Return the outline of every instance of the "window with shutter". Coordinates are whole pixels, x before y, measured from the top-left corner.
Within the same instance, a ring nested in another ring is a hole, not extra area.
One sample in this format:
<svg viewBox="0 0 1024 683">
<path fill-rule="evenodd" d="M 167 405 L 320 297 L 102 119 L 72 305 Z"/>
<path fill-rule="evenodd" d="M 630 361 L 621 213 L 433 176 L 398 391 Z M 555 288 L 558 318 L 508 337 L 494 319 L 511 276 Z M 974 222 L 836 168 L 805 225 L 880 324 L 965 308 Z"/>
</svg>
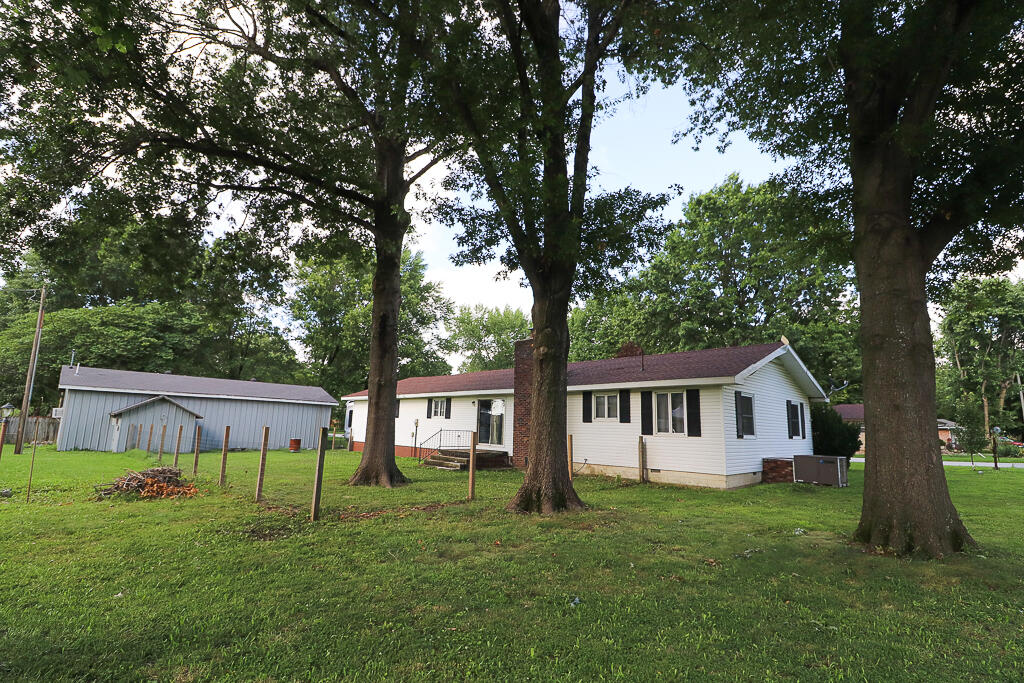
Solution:
<svg viewBox="0 0 1024 683">
<path fill-rule="evenodd" d="M 737 437 L 742 438 L 755 436 L 754 405 L 754 398 L 752 394 L 745 393 L 737 391 L 735 394 Z"/>
<path fill-rule="evenodd" d="M 788 434 L 790 439 L 801 437 L 801 424 L 802 420 L 801 409 L 801 405 L 787 400 L 786 408 L 787 412 Z"/>
</svg>

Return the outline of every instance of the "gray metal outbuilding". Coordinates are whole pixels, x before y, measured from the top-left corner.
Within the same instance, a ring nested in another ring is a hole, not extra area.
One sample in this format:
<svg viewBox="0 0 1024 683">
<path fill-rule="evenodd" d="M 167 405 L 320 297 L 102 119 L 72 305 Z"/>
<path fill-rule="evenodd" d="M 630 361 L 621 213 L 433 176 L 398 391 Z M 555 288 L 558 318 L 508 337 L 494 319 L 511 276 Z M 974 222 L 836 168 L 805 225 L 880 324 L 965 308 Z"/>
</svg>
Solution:
<svg viewBox="0 0 1024 683">
<path fill-rule="evenodd" d="M 195 426 L 202 426 L 201 451 L 222 449 L 225 425 L 231 427 L 229 446 L 233 448 L 259 449 L 263 425 L 270 427 L 270 449 L 287 448 L 290 439 L 300 439 L 304 448 L 315 448 L 320 429 L 329 426 L 331 412 L 338 402 L 320 387 L 266 383 L 261 382 L 66 366 L 62 368 L 59 388 L 64 392 L 57 443 L 58 450 L 89 450 L 122 452 L 136 446 L 146 448 L 152 424 L 154 451 L 166 424 L 165 451 L 173 451 L 179 426 L 183 427 L 182 451 L 193 450 Z"/>
</svg>

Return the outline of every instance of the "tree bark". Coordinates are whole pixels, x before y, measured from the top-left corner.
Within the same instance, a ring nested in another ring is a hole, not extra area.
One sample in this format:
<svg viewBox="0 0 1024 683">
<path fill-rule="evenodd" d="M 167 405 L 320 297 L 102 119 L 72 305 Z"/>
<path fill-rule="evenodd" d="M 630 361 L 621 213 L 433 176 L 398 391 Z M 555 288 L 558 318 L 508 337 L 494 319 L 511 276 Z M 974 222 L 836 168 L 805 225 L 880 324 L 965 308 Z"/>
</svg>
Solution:
<svg viewBox="0 0 1024 683">
<path fill-rule="evenodd" d="M 878 209 L 877 195 L 873 201 L 855 201 L 855 257 L 861 297 L 861 328 L 865 430 L 872 435 L 872 451 L 866 462 L 862 513 L 855 539 L 902 555 L 918 551 L 937 558 L 976 545 L 963 524 L 949 495 L 936 434 L 935 364 L 925 286 L 927 264 L 922 261 L 918 234 L 910 227 L 908 206 L 896 201 Z"/>
<path fill-rule="evenodd" d="M 554 277 L 534 280 L 534 302 L 532 312 L 534 327 L 534 340 L 532 386 L 532 404 L 528 464 L 523 484 L 506 508 L 511 511 L 548 513 L 586 508 L 575 491 L 569 476 L 566 434 L 566 401 L 569 334 L 567 320 L 574 267 L 569 273 L 569 282 L 553 283 Z"/>
<path fill-rule="evenodd" d="M 378 177 L 383 193 L 376 206 L 374 219 L 376 264 L 372 288 L 373 295 L 369 366 L 367 430 L 360 464 L 348 483 L 352 485 L 373 485 L 391 488 L 409 481 L 398 468 L 395 456 L 395 407 L 397 396 L 398 352 L 398 325 L 401 302 L 401 263 L 404 236 L 410 222 L 404 206 L 408 188 L 404 176 L 404 147 L 396 144 L 378 150 Z"/>
</svg>

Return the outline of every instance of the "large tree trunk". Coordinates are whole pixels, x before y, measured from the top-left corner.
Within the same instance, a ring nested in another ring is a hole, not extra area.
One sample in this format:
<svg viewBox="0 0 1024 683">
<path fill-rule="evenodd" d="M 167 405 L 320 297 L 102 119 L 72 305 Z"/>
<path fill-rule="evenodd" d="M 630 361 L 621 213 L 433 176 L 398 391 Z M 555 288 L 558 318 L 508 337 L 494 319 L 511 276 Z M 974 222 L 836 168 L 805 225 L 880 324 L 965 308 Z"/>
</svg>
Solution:
<svg viewBox="0 0 1024 683">
<path fill-rule="evenodd" d="M 909 213 L 899 200 L 879 209 L 863 201 L 855 209 L 855 257 L 861 297 L 861 331 L 866 432 L 872 434 L 872 449 L 866 461 L 862 514 L 855 539 L 902 554 L 920 551 L 937 558 L 974 544 L 949 497 L 936 430 L 935 363 L 925 287 L 926 269 L 917 233 L 909 225 Z"/>
<path fill-rule="evenodd" d="M 549 513 L 585 508 L 584 504 L 576 493 L 569 477 L 566 437 L 566 399 L 569 338 L 567 319 L 571 288 L 571 282 L 558 284 L 547 278 L 534 280 L 534 302 L 532 313 L 534 328 L 534 343 L 532 377 L 532 403 L 528 462 L 524 483 L 506 508 L 512 511 Z"/>
<path fill-rule="evenodd" d="M 398 325 L 401 300 L 401 261 L 404 237 L 409 223 L 404 206 L 407 189 L 404 177 L 404 149 L 387 148 L 378 151 L 379 179 L 385 195 L 376 208 L 374 217 L 376 262 L 372 290 L 373 298 L 369 364 L 367 429 L 361 462 L 349 481 L 349 485 L 376 485 L 390 488 L 409 481 L 398 468 L 395 457 L 395 412 L 397 393 L 398 355 Z"/>
</svg>

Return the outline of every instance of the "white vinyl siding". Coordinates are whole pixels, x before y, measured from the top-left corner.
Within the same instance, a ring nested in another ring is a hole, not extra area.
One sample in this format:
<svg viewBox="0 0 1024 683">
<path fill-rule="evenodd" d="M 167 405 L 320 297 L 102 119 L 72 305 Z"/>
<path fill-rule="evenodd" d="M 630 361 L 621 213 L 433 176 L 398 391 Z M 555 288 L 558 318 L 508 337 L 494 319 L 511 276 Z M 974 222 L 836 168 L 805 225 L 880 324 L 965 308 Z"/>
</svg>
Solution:
<svg viewBox="0 0 1024 683">
<path fill-rule="evenodd" d="M 809 399 L 779 360 L 774 360 L 756 371 L 741 385 L 727 385 L 722 393 L 722 410 L 725 426 L 724 430 L 727 459 L 726 475 L 761 471 L 764 457 L 789 458 L 794 455 L 812 454 L 812 439 L 790 439 L 786 405 L 788 401 L 805 403 L 805 429 L 809 436 L 811 430 L 810 413 L 807 407 Z M 734 394 L 737 390 L 754 395 L 755 438 L 736 439 L 735 405 Z"/>
<path fill-rule="evenodd" d="M 720 395 L 722 390 L 716 386 L 700 387 L 702 438 L 682 438 L 677 434 L 657 434 L 644 436 L 647 452 L 647 464 L 650 469 L 708 474 L 723 474 L 725 467 L 724 446 Z M 636 468 L 638 440 L 641 432 L 641 390 L 630 390 L 630 410 L 631 422 L 625 423 L 604 419 L 585 424 L 582 420 L 582 392 L 569 392 L 567 402 L 567 429 L 573 435 L 574 461 L 577 466 L 588 464 Z"/>
<path fill-rule="evenodd" d="M 444 419 L 444 397 L 433 399 L 435 407 L 439 401 L 442 405 L 440 419 L 436 417 L 426 419 L 428 398 L 401 398 L 401 406 L 399 415 L 395 421 L 395 437 L 397 446 L 415 446 L 417 442 L 421 443 L 441 429 L 470 432 L 477 430 L 477 401 L 481 398 L 499 399 L 505 402 L 505 415 L 503 444 L 486 444 L 487 450 L 499 450 L 511 453 L 512 447 L 512 419 L 514 402 L 511 396 L 490 396 L 485 394 L 478 397 L 467 396 L 451 398 L 452 403 L 450 419 Z M 353 440 L 365 443 L 368 401 L 361 400 L 350 403 L 353 410 Z"/>
</svg>

